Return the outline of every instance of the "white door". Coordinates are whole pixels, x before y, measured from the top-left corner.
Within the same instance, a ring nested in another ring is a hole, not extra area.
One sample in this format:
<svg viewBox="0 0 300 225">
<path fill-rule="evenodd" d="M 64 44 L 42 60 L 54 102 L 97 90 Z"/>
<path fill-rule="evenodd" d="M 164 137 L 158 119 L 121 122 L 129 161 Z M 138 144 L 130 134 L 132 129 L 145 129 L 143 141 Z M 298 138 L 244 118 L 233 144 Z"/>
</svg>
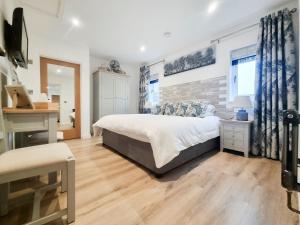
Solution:
<svg viewBox="0 0 300 225">
<path fill-rule="evenodd" d="M 100 107 L 101 117 L 107 115 L 114 114 L 114 79 L 109 75 L 103 74 L 101 77 L 101 84 L 100 88 L 101 88 L 100 92 L 101 94 L 100 103 Z"/>
<path fill-rule="evenodd" d="M 128 113 L 128 106 L 127 108 L 128 102 L 128 82 L 126 78 L 118 77 L 116 77 L 115 82 L 115 113 L 117 114 L 121 114 Z"/>
</svg>

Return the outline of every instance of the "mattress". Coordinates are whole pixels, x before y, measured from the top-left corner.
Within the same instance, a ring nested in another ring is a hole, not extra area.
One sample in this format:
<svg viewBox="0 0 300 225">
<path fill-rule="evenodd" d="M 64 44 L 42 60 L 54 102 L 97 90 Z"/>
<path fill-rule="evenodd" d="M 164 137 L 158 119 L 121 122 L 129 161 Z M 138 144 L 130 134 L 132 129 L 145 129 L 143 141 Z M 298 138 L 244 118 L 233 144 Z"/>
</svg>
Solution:
<svg viewBox="0 0 300 225">
<path fill-rule="evenodd" d="M 215 116 L 210 116 L 203 118 L 159 115 L 143 114 L 125 114 L 123 115 L 111 115 L 103 117 L 93 125 L 95 135 L 101 135 L 103 129 L 109 130 L 115 133 L 143 142 L 150 143 L 153 151 L 154 160 L 157 168 L 160 168 L 167 164 L 180 154 L 180 152 L 193 146 L 202 143 L 219 136 L 219 118 Z"/>
</svg>

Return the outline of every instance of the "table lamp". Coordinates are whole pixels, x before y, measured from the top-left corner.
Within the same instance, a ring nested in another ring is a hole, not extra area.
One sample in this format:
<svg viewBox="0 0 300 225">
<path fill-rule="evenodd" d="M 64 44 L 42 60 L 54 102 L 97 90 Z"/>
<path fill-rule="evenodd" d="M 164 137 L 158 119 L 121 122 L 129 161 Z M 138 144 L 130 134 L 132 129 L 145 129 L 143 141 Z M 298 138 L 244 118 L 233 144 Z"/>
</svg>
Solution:
<svg viewBox="0 0 300 225">
<path fill-rule="evenodd" d="M 247 109 L 252 108 L 252 103 L 250 97 L 251 96 L 236 96 L 233 102 L 232 103 L 232 107 L 235 108 L 239 108 L 239 110 L 236 115 L 236 119 L 239 121 L 248 121 L 248 114 L 246 110 Z"/>
</svg>

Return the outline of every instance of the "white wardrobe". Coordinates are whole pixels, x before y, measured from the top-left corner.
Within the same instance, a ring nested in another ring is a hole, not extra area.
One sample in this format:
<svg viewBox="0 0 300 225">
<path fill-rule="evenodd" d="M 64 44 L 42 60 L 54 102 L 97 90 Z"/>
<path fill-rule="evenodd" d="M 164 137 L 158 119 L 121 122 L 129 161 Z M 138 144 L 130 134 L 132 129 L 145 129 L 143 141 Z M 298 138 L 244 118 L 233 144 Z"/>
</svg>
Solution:
<svg viewBox="0 0 300 225">
<path fill-rule="evenodd" d="M 97 70 L 93 75 L 93 122 L 95 122 L 100 118 L 106 115 L 117 114 L 124 114 L 128 113 L 129 95 L 129 76 L 105 71 Z"/>
</svg>

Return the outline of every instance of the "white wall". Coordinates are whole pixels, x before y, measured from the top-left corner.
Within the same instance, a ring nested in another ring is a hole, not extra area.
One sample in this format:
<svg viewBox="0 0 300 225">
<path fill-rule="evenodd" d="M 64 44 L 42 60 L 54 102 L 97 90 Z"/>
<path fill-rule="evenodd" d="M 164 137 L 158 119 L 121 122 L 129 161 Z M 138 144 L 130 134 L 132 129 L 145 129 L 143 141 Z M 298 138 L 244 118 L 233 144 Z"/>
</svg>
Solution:
<svg viewBox="0 0 300 225">
<path fill-rule="evenodd" d="M 0 0 L 0 47 L 4 49 L 5 44 L 4 43 L 4 20 L 7 20 L 11 24 L 13 11 L 15 7 L 15 1 L 13 0 Z M 3 57 L 0 57 L 0 71 L 4 73 L 8 73 L 9 68 L 7 64 L 7 60 Z"/>
<path fill-rule="evenodd" d="M 3 21 L 4 19 L 8 21 L 10 24 L 12 21 L 13 11 L 15 8 L 15 0 L 0 0 L 0 17 L 1 21 L 0 26 L 0 46 L 3 47 L 4 45 L 4 35 L 3 37 L 4 32 L 3 30 L 4 28 L 3 24 L 4 25 Z"/>
<path fill-rule="evenodd" d="M 127 64 L 120 62 L 121 68 L 123 70 L 130 76 L 129 80 L 130 84 L 129 105 L 129 113 L 138 113 L 138 109 L 139 89 L 139 66 L 134 64 Z M 103 65 L 107 65 L 109 64 L 109 60 L 99 58 L 91 56 L 90 57 L 90 66 L 91 76 L 103 63 Z M 92 84 L 90 85 L 91 89 L 91 97 L 92 95 L 93 91 L 92 89 L 93 85 Z M 93 99 L 91 98 L 91 105 L 94 104 L 92 103 Z M 91 79 L 91 83 L 92 81 L 94 79 Z"/>
<path fill-rule="evenodd" d="M 165 87 L 185 83 L 201 80 L 222 76 L 226 75 L 227 77 L 230 73 L 230 55 L 231 51 L 257 43 L 258 30 L 258 26 L 251 29 L 237 34 L 221 41 L 216 47 L 216 64 L 192 70 L 174 75 L 166 77 L 163 76 L 163 63 L 156 65 L 153 69 L 160 72 L 160 86 Z M 167 62 L 180 57 L 209 46 L 211 40 L 218 37 L 212 37 L 211 39 L 201 42 L 196 43 L 166 56 L 153 61 L 154 62 L 159 61 L 163 59 Z M 298 15 L 294 16 L 295 33 L 299 34 L 298 33 Z M 297 7 L 296 1 L 285 5 L 290 8 Z M 223 33 L 225 34 L 220 34 L 220 36 L 227 34 L 228 33 Z M 285 8 L 283 6 L 279 8 Z M 257 22 L 260 20 L 257 18 Z"/>
<path fill-rule="evenodd" d="M 29 34 L 29 59 L 33 59 L 33 64 L 28 66 L 28 70 L 22 69 L 17 69 L 20 81 L 29 89 L 33 90 L 33 100 L 37 99 L 40 93 L 40 56 L 42 56 L 65 61 L 80 64 L 81 68 L 81 137 L 86 138 L 90 137 L 90 89 L 90 78 L 89 55 L 89 49 L 86 45 L 75 43 L 71 43 L 68 41 L 62 41 L 52 40 L 30 33 Z M 15 7 L 15 0 L 0 0 L 2 5 L 1 6 L 0 11 L 5 19 L 11 23 L 13 11 Z M 3 40 L 3 30 L 0 36 L 0 45 Z M 26 19 L 26 11 L 25 13 L 25 21 Z M 1 26 L 0 31 L 1 33 Z"/>
<path fill-rule="evenodd" d="M 42 38 L 33 34 L 29 34 L 29 59 L 33 59 L 33 64 L 28 66 L 28 70 L 22 69 L 18 69 L 19 78 L 22 83 L 29 89 L 33 89 L 33 100 L 38 99 L 40 92 L 40 57 L 42 56 L 54 59 L 75 63 L 80 64 L 81 72 L 81 92 L 80 90 L 81 98 L 81 137 L 86 138 L 90 137 L 90 78 L 89 55 L 89 50 L 88 46 L 75 43 L 73 44 L 69 42 L 63 41 L 58 41 Z"/>
<path fill-rule="evenodd" d="M 163 76 L 163 63 L 161 63 L 151 68 L 151 69 L 159 72 L 160 76 L 160 86 L 165 87 L 185 83 L 217 77 L 231 74 L 230 73 L 230 55 L 231 51 L 237 49 L 251 45 L 256 43 L 257 39 L 257 35 L 258 27 L 248 31 L 237 35 L 222 41 L 216 45 L 216 64 L 207 66 L 200 68 L 177 74 L 166 77 Z M 173 54 L 168 55 L 164 58 L 166 62 L 171 61 L 182 56 L 190 53 L 210 46 L 210 40 L 205 41 L 197 43 Z M 162 59 L 158 59 L 158 61 Z"/>
</svg>

